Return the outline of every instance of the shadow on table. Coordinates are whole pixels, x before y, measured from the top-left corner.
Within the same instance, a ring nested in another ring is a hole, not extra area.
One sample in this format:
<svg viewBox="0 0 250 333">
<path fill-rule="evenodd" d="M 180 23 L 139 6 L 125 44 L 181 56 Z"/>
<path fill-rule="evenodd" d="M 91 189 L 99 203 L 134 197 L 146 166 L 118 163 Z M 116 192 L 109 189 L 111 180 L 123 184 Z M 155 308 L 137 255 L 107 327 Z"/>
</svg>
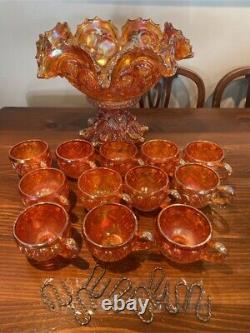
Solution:
<svg viewBox="0 0 250 333">
<path fill-rule="evenodd" d="M 125 258 L 117 262 L 110 263 L 106 263 L 96 260 L 101 267 L 106 267 L 106 269 L 115 273 L 124 273 L 129 272 L 135 270 L 143 264 L 145 260 L 149 260 L 154 261 L 156 266 L 167 261 L 166 260 L 161 254 L 151 252 L 151 253 L 147 252 L 147 250 L 143 251 L 140 251 L 132 253 Z"/>
<path fill-rule="evenodd" d="M 155 267 L 161 267 L 165 269 L 167 274 L 167 265 L 174 269 L 180 272 L 187 273 L 196 273 L 200 274 L 205 271 L 209 271 L 209 269 L 218 270 L 224 274 L 227 275 L 234 273 L 232 267 L 225 262 L 220 264 L 204 262 L 200 261 L 193 263 L 185 264 L 181 264 L 175 263 L 169 260 L 159 253 L 155 253 L 153 252 L 149 253 L 145 251 L 145 252 L 139 251 L 141 252 L 134 253 L 130 255 L 126 258 L 118 262 L 110 263 L 105 263 L 97 261 L 100 266 L 104 268 L 105 266 L 108 271 L 116 273 L 124 273 L 129 272 L 135 270 L 142 265 L 143 265 L 145 260 L 149 260 L 155 264 Z"/>
<path fill-rule="evenodd" d="M 213 230 L 220 234 L 225 234 L 229 233 L 230 229 L 228 222 L 225 220 L 223 216 L 219 213 L 218 209 L 214 209 L 213 207 L 207 206 L 202 210 L 206 215 L 209 219 L 212 225 Z"/>
</svg>

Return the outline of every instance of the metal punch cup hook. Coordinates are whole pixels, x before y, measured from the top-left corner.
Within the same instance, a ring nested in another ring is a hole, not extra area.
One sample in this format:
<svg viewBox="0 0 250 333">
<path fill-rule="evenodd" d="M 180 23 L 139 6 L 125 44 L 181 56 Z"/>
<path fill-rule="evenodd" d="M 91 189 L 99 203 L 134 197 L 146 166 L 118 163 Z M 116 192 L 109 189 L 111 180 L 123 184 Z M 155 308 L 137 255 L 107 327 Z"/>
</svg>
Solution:
<svg viewBox="0 0 250 333">
<path fill-rule="evenodd" d="M 165 273 L 162 267 L 157 267 L 151 272 L 150 276 L 149 285 L 148 283 L 148 288 L 151 293 L 151 296 L 155 303 L 159 304 L 163 302 L 165 297 L 165 287 L 162 293 L 157 298 L 157 293 L 161 287 L 165 278 Z M 159 273 L 160 275 L 158 282 L 157 280 L 157 272 L 161 272 Z M 156 283 L 155 281 L 156 279 Z"/>
<path fill-rule="evenodd" d="M 71 303 L 70 305 L 70 309 L 75 319 L 81 326 L 85 326 L 86 325 L 90 322 L 91 318 L 91 315 L 85 304 L 82 301 L 80 297 L 76 297 L 76 302 Z"/>
<path fill-rule="evenodd" d="M 67 300 L 63 301 L 57 287 L 53 284 L 53 280 L 54 279 L 50 278 L 45 280 L 42 286 L 40 291 L 41 293 L 41 297 L 44 303 L 48 306 L 50 310 L 55 311 L 56 309 L 56 302 L 59 308 L 60 307 L 65 307 L 69 308 L 71 312 L 72 312 L 75 319 L 80 325 L 87 325 L 91 319 L 91 315 L 88 312 L 87 308 L 82 304 L 81 300 L 77 299 L 77 302 L 79 306 L 80 304 L 80 309 L 76 307 L 76 302 L 73 302 L 73 296 L 67 284 L 63 281 L 61 281 L 61 285 L 65 292 L 68 298 Z M 47 294 L 48 289 L 51 289 L 54 295 L 55 300 L 50 299 L 52 297 Z"/>
<path fill-rule="evenodd" d="M 98 264 L 96 265 L 95 265 L 92 271 L 87 280 L 78 291 L 85 289 L 89 292 L 90 296 L 94 298 L 98 298 L 102 297 L 104 293 L 108 287 L 111 281 L 110 277 L 99 292 L 94 292 L 94 291 L 97 287 L 103 278 L 106 273 L 106 267 L 104 268 Z M 100 270 L 100 275 L 94 280 L 94 277 L 98 269 Z M 94 281 L 93 286 L 90 289 L 89 286 L 90 284 L 93 279 Z"/>
<path fill-rule="evenodd" d="M 151 291 L 150 293 L 149 289 L 144 286 L 139 286 L 135 288 L 134 293 L 134 295 L 137 299 L 137 294 L 140 289 L 144 291 L 146 295 L 146 298 L 150 300 L 149 301 L 148 305 L 147 310 L 150 314 L 150 317 L 147 319 L 144 318 L 142 314 L 141 314 L 137 311 L 135 311 L 135 312 L 142 322 L 148 324 L 152 323 L 152 322 L 154 318 L 153 305 L 154 307 L 154 301 L 151 296 Z"/>
<path fill-rule="evenodd" d="M 186 290 L 185 295 L 184 305 L 181 307 L 183 307 L 185 312 L 186 307 L 186 302 L 188 295 L 188 285 L 185 279 L 182 278 L 176 283 L 175 288 L 175 305 L 170 303 L 169 280 L 165 282 L 164 293 L 165 297 L 164 301 L 165 309 L 171 314 L 177 314 L 180 312 L 181 308 L 180 301 L 179 288 L 181 287 L 185 287 Z"/>
<path fill-rule="evenodd" d="M 41 297 L 45 305 L 46 304 L 47 305 L 49 309 L 53 311 L 56 310 L 56 302 L 59 308 L 69 306 L 72 302 L 73 298 L 72 293 L 69 288 L 65 281 L 60 281 L 61 287 L 61 288 L 67 296 L 66 300 L 62 301 L 62 296 L 57 287 L 55 286 L 52 278 L 49 278 L 44 281 L 42 286 L 40 290 Z M 52 289 L 51 290 L 54 296 L 54 301 L 48 294 L 48 289 Z"/>
<path fill-rule="evenodd" d="M 118 291 L 120 286 L 123 282 L 127 282 L 127 287 L 126 285 L 123 289 L 122 287 L 121 289 L 117 295 L 120 297 L 121 297 L 127 293 L 128 291 L 132 289 L 132 282 L 129 278 L 125 277 L 121 277 L 115 284 L 111 291 L 110 292 L 108 297 L 110 298 L 116 294 L 114 293 Z"/>
<path fill-rule="evenodd" d="M 196 287 L 199 291 L 199 296 L 196 304 L 195 305 L 195 310 L 196 318 L 201 321 L 206 322 L 208 322 L 210 319 L 212 315 L 212 304 L 211 299 L 208 295 L 207 298 L 206 304 L 207 312 L 205 316 L 204 316 L 200 314 L 201 306 L 201 302 L 206 293 L 204 289 L 203 282 L 201 281 L 193 283 L 192 283 L 190 287 L 189 286 L 189 291 L 187 300 L 186 305 L 186 311 L 189 306 L 191 301 L 193 291 Z"/>
<path fill-rule="evenodd" d="M 175 305 L 169 303 L 169 282 L 167 281 L 165 285 L 165 290 L 164 292 L 166 296 L 165 301 L 165 307 L 168 312 L 172 314 L 176 314 L 180 312 L 182 310 L 183 312 L 187 312 L 188 308 L 189 308 L 194 288 L 198 288 L 199 292 L 199 296 L 196 304 L 195 305 L 195 310 L 196 318 L 201 321 L 206 322 L 210 320 L 212 313 L 212 303 L 210 297 L 207 297 L 206 308 L 207 306 L 207 312 L 206 316 L 201 315 L 200 311 L 201 309 L 201 303 L 202 299 L 205 294 L 205 292 L 202 281 L 193 283 L 189 286 L 188 285 L 186 281 L 182 278 L 176 283 L 175 290 Z M 185 297 L 184 301 L 182 305 L 180 303 L 179 287 L 185 287 L 186 291 L 185 293 Z"/>
<path fill-rule="evenodd" d="M 194 295 L 194 290 L 197 289 L 197 293 L 195 293 L 195 299 L 192 305 L 197 319 L 203 322 L 208 322 L 212 315 L 212 303 L 210 297 L 207 296 L 202 281 L 200 281 L 189 284 L 182 278 L 176 282 L 174 289 L 174 301 L 170 300 L 170 282 L 166 279 L 165 271 L 160 267 L 155 267 L 151 273 L 149 281 L 146 286 L 140 285 L 134 288 L 131 280 L 124 276 L 117 279 L 108 294 L 110 299 L 117 295 L 120 299 L 126 294 L 125 298 L 139 298 L 139 291 L 143 292 L 144 296 L 141 297 L 149 300 L 144 313 L 140 313 L 136 308 L 133 310 L 142 322 L 148 324 L 153 321 L 155 310 L 166 311 L 171 314 L 177 314 L 181 312 L 187 312 L 191 307 L 191 302 Z M 97 299 L 102 297 L 110 285 L 111 279 L 107 279 L 103 282 L 106 272 L 106 267 L 96 264 L 89 274 L 86 281 L 78 288 L 79 284 L 77 283 L 74 293 L 72 285 L 60 280 L 56 284 L 54 278 L 49 278 L 44 280 L 40 290 L 41 298 L 45 305 L 52 311 L 59 310 L 65 308 L 72 313 L 77 323 L 83 326 L 87 325 L 90 321 L 94 312 L 97 307 Z M 185 288 L 184 294 L 180 294 L 181 288 Z M 87 299 L 83 296 L 85 291 Z M 88 299 L 90 303 L 84 301 Z"/>
<path fill-rule="evenodd" d="M 86 307 L 86 309 L 88 308 L 87 307 L 84 302 L 82 296 L 83 296 L 82 294 L 84 291 L 87 295 L 87 297 L 90 301 L 90 310 L 87 311 L 95 312 L 94 311 L 96 310 L 97 306 L 97 305 L 94 299 L 87 289 L 83 288 L 79 288 L 78 290 L 77 288 L 75 295 L 76 299 L 81 305 Z"/>
<path fill-rule="evenodd" d="M 102 297 L 105 291 L 110 283 L 111 279 L 110 278 L 99 293 L 94 291 L 97 287 L 103 278 L 106 272 L 106 268 L 103 268 L 98 264 L 94 266 L 94 267 L 88 277 L 86 282 L 82 286 L 76 290 L 76 302 L 71 308 L 73 314 L 76 320 L 81 326 L 85 326 L 89 323 L 91 319 L 91 315 L 90 311 L 87 307 L 82 298 L 82 292 L 85 291 L 91 302 L 91 310 L 96 310 L 96 305 L 93 299 L 96 299 Z M 100 275 L 96 274 L 98 269 L 100 270 Z M 89 287 L 92 281 L 94 281 L 92 287 Z M 95 274 L 97 276 L 95 279 Z M 79 308 L 80 305 L 80 310 Z"/>
<path fill-rule="evenodd" d="M 125 294 L 131 290 L 132 290 L 132 282 L 129 278 L 123 277 L 121 277 L 115 284 L 109 294 L 108 297 L 111 299 L 115 294 L 120 298 L 125 295 Z M 122 288 L 119 287 L 123 284 L 125 284 L 126 285 Z M 117 311 L 118 313 L 118 310 Z"/>
<path fill-rule="evenodd" d="M 179 290 L 180 287 L 185 287 L 186 291 L 186 293 L 183 307 L 186 308 L 186 302 L 188 295 L 188 286 L 187 282 L 183 279 L 181 279 L 176 283 L 175 288 L 175 304 L 171 304 L 170 301 L 169 281 L 167 279 L 165 282 L 164 287 L 162 293 L 158 296 L 157 297 L 157 293 L 161 287 L 164 281 L 165 277 L 164 270 L 160 267 L 156 267 L 152 272 L 148 287 L 149 290 L 155 307 L 159 306 L 164 306 L 167 311 L 171 314 L 178 314 L 181 310 Z M 160 272 L 160 276 L 157 282 L 154 284 L 155 279 L 156 281 L 157 272 Z"/>
</svg>

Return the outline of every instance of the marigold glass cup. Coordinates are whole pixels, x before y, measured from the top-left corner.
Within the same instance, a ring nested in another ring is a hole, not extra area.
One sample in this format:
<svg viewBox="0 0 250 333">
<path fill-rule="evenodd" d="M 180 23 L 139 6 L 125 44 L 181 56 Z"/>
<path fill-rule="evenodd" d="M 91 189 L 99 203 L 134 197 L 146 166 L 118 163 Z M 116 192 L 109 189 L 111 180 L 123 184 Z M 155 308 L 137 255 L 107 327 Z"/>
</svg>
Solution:
<svg viewBox="0 0 250 333">
<path fill-rule="evenodd" d="M 179 149 L 177 145 L 173 142 L 161 139 L 154 139 L 156 140 L 151 140 L 144 143 L 141 147 L 141 156 L 143 161 L 147 164 L 155 166 L 160 168 L 164 170 L 168 175 L 173 176 L 175 170 L 180 161 L 179 156 Z"/>
<path fill-rule="evenodd" d="M 201 208 L 206 206 L 210 204 L 213 205 L 225 205 L 231 202 L 235 193 L 234 188 L 229 185 L 220 185 L 220 179 L 217 173 L 213 169 L 201 164 L 197 163 L 190 163 L 179 166 L 175 171 L 174 184 L 175 189 L 171 190 L 170 193 L 174 196 L 178 203 L 189 204 L 197 208 Z"/>
<path fill-rule="evenodd" d="M 25 206 L 30 206 L 37 202 L 46 201 L 55 202 L 63 206 L 68 211 L 70 207 L 69 194 L 69 187 L 66 178 L 64 174 L 61 170 L 53 168 L 42 168 L 35 170 L 31 171 L 22 177 L 19 183 L 19 192 L 21 196 L 22 201 Z"/>
<path fill-rule="evenodd" d="M 111 203 L 115 203 L 120 201 L 122 196 L 122 178 L 120 174 L 116 171 L 112 169 L 102 167 L 98 167 L 100 168 L 91 169 L 84 172 L 78 179 L 78 187 L 79 197 L 84 207 L 88 210 L 93 208 L 101 204 L 110 202 Z"/>
<path fill-rule="evenodd" d="M 94 155 L 95 151 L 93 146 L 90 142 L 83 140 L 78 139 L 74 139 L 63 143 L 58 146 L 56 150 L 56 156 L 57 162 L 60 168 L 67 176 L 71 178 L 76 179 L 85 171 L 91 168 L 95 168 L 96 166 L 94 162 Z"/>
<path fill-rule="evenodd" d="M 104 262 L 114 262 L 119 261 L 128 256 L 131 252 L 148 249 L 153 245 L 152 236 L 149 232 L 146 232 L 141 235 L 138 234 L 138 223 L 135 214 L 127 207 L 123 205 L 115 203 L 116 204 L 104 204 L 96 207 L 87 213 L 83 222 L 83 235 L 86 241 L 86 244 L 91 254 L 97 259 Z"/>
<path fill-rule="evenodd" d="M 102 166 L 110 168 L 115 170 L 119 172 L 123 177 L 128 170 L 135 166 L 139 164 L 137 157 L 138 151 L 136 146 L 132 142 L 120 141 L 108 141 L 100 146 L 99 152 L 101 157 L 100 161 Z"/>
<path fill-rule="evenodd" d="M 187 144 L 183 151 L 183 160 L 186 162 L 193 162 L 203 164 L 207 166 L 212 168 L 219 174 L 220 178 L 226 178 L 232 174 L 232 168 L 229 164 L 224 161 L 224 150 L 217 144 L 213 142 L 199 140 L 201 141 L 195 141 Z"/>
<path fill-rule="evenodd" d="M 65 258 L 72 258 L 78 255 L 79 249 L 74 239 L 70 237 L 71 230 L 71 226 L 67 212 L 63 207 L 55 203 L 45 202 L 41 202 L 27 208 L 19 215 L 13 226 L 13 235 L 18 246 L 21 252 L 26 255 L 26 257 L 35 263 L 48 268 L 51 266 L 53 267 L 54 260 L 57 256 L 61 256 Z"/>
<path fill-rule="evenodd" d="M 190 263 L 197 261 L 204 261 L 216 263 L 222 263 L 226 258 L 228 253 L 224 244 L 212 240 L 212 227 L 210 222 L 206 216 L 202 212 L 191 206 L 179 204 L 175 204 L 167 207 L 161 211 L 157 218 L 156 235 L 155 237 L 156 243 L 162 254 L 174 262 L 183 264 Z"/>
<path fill-rule="evenodd" d="M 168 184 L 169 182 L 167 174 L 161 169 L 153 166 L 138 166 L 131 169 L 126 173 L 125 178 L 124 192 L 123 199 L 130 205 L 140 210 L 145 212 L 152 211 L 160 207 L 164 207 L 168 202 Z"/>
<path fill-rule="evenodd" d="M 15 145 L 10 149 L 9 154 L 9 158 L 12 165 L 15 170 L 19 176 L 23 176 L 26 172 L 40 168 L 50 167 L 52 164 L 52 156 L 48 144 L 44 141 L 36 139 L 32 139 L 34 140 L 29 140 L 23 141 Z"/>
</svg>

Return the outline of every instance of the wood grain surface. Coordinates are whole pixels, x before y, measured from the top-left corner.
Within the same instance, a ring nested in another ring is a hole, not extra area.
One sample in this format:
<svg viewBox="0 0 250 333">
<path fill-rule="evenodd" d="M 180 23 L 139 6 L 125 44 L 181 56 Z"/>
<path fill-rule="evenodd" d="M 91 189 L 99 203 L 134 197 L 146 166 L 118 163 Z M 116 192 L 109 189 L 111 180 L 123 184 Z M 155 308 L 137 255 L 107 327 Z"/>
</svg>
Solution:
<svg viewBox="0 0 250 333">
<path fill-rule="evenodd" d="M 53 271 L 44 271 L 31 266 L 15 245 L 12 235 L 12 225 L 17 216 L 23 209 L 17 189 L 18 177 L 11 168 L 8 159 L 8 151 L 10 146 L 24 139 L 39 138 L 46 140 L 54 152 L 58 144 L 68 139 L 77 137 L 79 129 L 87 126 L 87 118 L 94 113 L 92 109 L 16 108 L 5 108 L 0 111 L 0 332 L 34 333 L 63 332 L 177 332 L 250 332 L 250 169 L 250 109 L 226 110 L 215 109 L 135 110 L 139 120 L 151 128 L 146 138 L 164 138 L 175 141 L 181 148 L 191 140 L 203 139 L 215 141 L 223 146 L 226 152 L 226 160 L 233 166 L 233 174 L 228 182 L 236 187 L 236 197 L 233 203 L 225 208 L 216 208 L 217 218 L 212 220 L 214 238 L 223 242 L 229 250 L 229 257 L 225 264 L 196 263 L 183 266 L 175 265 L 156 253 L 135 253 L 121 263 L 109 267 L 107 275 L 111 277 L 113 283 L 122 275 L 129 277 L 135 283 L 147 281 L 150 271 L 159 265 L 164 268 L 172 285 L 182 276 L 189 282 L 203 280 L 205 288 L 212 300 L 212 318 L 208 323 L 198 322 L 193 312 L 171 315 L 167 312 L 155 314 L 154 322 L 148 325 L 142 323 L 135 314 L 109 313 L 101 312 L 95 313 L 87 327 L 80 327 L 68 312 L 52 312 L 47 309 L 40 299 L 39 289 L 43 280 L 47 277 L 58 279 L 84 280 L 95 263 L 83 244 L 79 258 Z M 85 213 L 78 202 L 73 211 L 75 215 L 72 222 L 76 235 L 81 236 L 81 221 Z M 153 229 L 156 216 L 145 214 L 139 218 L 140 230 Z M 76 184 L 70 183 L 73 190 Z"/>
</svg>

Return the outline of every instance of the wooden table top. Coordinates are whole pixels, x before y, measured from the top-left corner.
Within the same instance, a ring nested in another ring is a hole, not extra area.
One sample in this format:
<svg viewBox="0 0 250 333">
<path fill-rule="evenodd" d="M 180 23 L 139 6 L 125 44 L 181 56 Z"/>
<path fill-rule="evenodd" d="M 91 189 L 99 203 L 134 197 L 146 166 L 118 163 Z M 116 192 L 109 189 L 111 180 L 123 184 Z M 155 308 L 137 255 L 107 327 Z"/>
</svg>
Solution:
<svg viewBox="0 0 250 333">
<path fill-rule="evenodd" d="M 229 250 L 229 256 L 225 264 L 197 263 L 183 266 L 173 264 L 156 253 L 134 253 L 122 263 L 109 268 L 107 275 L 111 277 L 113 283 L 123 274 L 136 283 L 141 283 L 149 278 L 149 272 L 158 266 L 163 267 L 172 286 L 181 276 L 189 282 L 203 280 L 205 288 L 212 300 L 212 319 L 207 323 L 198 321 L 193 312 L 171 315 L 167 312 L 155 314 L 153 323 L 144 325 L 134 313 L 111 313 L 101 312 L 95 313 L 87 327 L 80 327 L 68 312 L 53 312 L 48 310 L 40 299 L 40 289 L 42 281 L 49 276 L 59 280 L 68 279 L 84 281 L 95 262 L 83 244 L 80 256 L 71 263 L 55 271 L 44 271 L 31 266 L 17 248 L 12 236 L 12 224 L 23 208 L 17 190 L 18 177 L 11 168 L 8 159 L 8 150 L 10 146 L 24 139 L 39 138 L 46 140 L 53 151 L 59 143 L 78 136 L 78 130 L 86 126 L 88 117 L 94 113 L 92 109 L 18 108 L 5 108 L 0 111 L 0 333 L 15 332 L 21 333 L 32 332 L 176 332 L 250 332 L 250 194 L 250 110 L 245 109 L 202 109 L 135 110 L 139 120 L 151 128 L 146 138 L 164 138 L 174 141 L 181 147 L 192 140 L 203 139 L 214 141 L 222 145 L 226 152 L 226 160 L 233 166 L 233 174 L 228 182 L 235 186 L 237 195 L 234 202 L 226 208 L 216 208 L 220 221 L 211 221 L 214 228 L 214 238 L 223 242 Z M 77 217 L 73 222 L 74 229 L 80 231 L 81 221 L 85 211 L 77 204 L 73 211 Z M 155 217 L 145 215 L 139 220 L 141 230 L 152 229 Z"/>
</svg>

